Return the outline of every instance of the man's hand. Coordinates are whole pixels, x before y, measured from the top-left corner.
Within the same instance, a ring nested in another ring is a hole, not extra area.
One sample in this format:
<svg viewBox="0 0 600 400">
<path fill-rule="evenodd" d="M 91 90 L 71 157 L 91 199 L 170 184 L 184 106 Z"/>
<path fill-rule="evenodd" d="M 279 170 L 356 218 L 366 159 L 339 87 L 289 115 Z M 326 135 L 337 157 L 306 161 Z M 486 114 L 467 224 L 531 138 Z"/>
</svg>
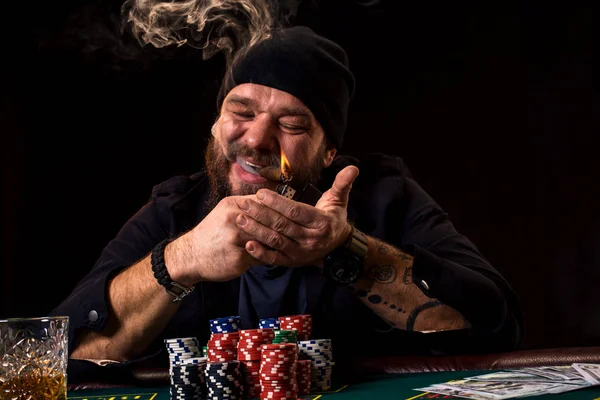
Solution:
<svg viewBox="0 0 600 400">
<path fill-rule="evenodd" d="M 190 285 L 202 280 L 209 281 L 226 281 L 239 277 L 251 266 L 264 264 L 249 255 L 245 248 L 246 243 L 253 238 L 237 227 L 236 220 L 239 216 L 244 214 L 238 205 L 248 202 L 256 203 L 256 195 L 247 196 L 231 196 L 224 199 L 194 228 L 167 246 L 165 256 L 171 277 L 174 281 Z"/>
<path fill-rule="evenodd" d="M 347 221 L 347 209 L 348 199 L 352 184 L 358 175 L 358 168 L 350 166 L 339 172 L 331 188 L 325 192 L 314 207 L 288 199 L 270 190 L 262 189 L 257 192 L 255 201 L 247 197 L 238 197 L 234 199 L 242 213 L 236 217 L 236 225 L 251 238 L 245 244 L 245 248 L 250 255 L 268 265 L 298 266 L 319 264 L 327 254 L 344 243 L 353 229 Z"/>
</svg>

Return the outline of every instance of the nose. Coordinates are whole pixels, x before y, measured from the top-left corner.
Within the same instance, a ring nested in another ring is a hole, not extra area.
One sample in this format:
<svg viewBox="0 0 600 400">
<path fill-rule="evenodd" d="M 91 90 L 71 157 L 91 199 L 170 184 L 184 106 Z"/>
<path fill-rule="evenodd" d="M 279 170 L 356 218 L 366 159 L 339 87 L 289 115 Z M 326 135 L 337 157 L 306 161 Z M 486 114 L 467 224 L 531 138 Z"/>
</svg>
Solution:
<svg viewBox="0 0 600 400">
<path fill-rule="evenodd" d="M 276 131 L 276 127 L 269 116 L 264 114 L 256 116 L 244 134 L 242 139 L 248 147 L 261 151 L 268 151 L 272 152 L 276 150 L 277 146 L 276 141 L 277 132 Z"/>
</svg>

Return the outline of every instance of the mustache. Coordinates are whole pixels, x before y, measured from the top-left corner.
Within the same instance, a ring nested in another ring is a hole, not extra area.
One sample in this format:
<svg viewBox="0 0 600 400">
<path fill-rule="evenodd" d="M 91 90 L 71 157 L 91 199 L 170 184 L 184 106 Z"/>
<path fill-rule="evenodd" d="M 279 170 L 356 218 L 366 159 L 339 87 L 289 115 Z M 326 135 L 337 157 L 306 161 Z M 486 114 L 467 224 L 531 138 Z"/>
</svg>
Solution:
<svg viewBox="0 0 600 400">
<path fill-rule="evenodd" d="M 280 163 L 280 159 L 278 155 L 273 153 L 262 152 L 258 150 L 249 147 L 241 143 L 233 143 L 228 147 L 226 156 L 229 161 L 234 162 L 238 156 L 251 158 L 257 163 L 263 164 L 263 165 L 279 167 Z"/>
</svg>

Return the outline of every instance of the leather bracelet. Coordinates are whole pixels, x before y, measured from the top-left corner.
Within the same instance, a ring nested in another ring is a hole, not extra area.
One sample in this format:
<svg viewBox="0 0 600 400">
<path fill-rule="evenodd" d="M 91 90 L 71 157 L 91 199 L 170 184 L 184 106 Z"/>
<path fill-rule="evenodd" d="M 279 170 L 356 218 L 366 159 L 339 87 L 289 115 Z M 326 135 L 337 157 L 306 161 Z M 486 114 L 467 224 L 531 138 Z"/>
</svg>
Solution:
<svg viewBox="0 0 600 400">
<path fill-rule="evenodd" d="M 172 281 L 168 273 L 164 259 L 164 252 L 167 245 L 175 239 L 171 238 L 167 238 L 156 245 L 151 252 L 151 265 L 154 276 L 159 284 L 165 288 L 166 292 L 174 298 L 173 302 L 175 303 L 180 301 L 188 295 L 194 290 L 195 286 L 186 287 L 176 282 Z M 172 289 L 177 287 L 178 291 Z"/>
</svg>

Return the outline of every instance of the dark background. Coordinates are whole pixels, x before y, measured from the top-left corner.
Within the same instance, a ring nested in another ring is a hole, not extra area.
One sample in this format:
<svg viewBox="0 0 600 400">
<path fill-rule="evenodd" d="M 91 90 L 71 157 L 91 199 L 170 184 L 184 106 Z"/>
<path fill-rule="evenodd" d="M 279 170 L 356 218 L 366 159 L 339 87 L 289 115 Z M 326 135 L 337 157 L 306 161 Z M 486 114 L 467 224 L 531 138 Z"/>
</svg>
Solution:
<svg viewBox="0 0 600 400">
<path fill-rule="evenodd" d="M 339 42 L 347 49 L 357 80 L 357 93 L 351 109 L 347 138 L 342 152 L 359 154 L 378 150 L 403 157 L 417 180 L 447 210 L 458 229 L 470 237 L 520 294 L 528 321 L 524 348 L 600 345 L 600 306 L 596 296 L 600 274 L 599 162 L 593 129 L 591 8 L 578 8 L 570 2 L 532 6 L 435 4 L 409 5 L 390 0 L 366 7 L 355 1 L 302 2 L 296 20 Z M 101 249 L 148 197 L 153 185 L 174 174 L 189 174 L 201 168 L 204 145 L 216 111 L 214 101 L 224 62 L 219 56 L 202 62 L 198 51 L 187 47 L 162 49 L 140 48 L 130 37 L 120 38 L 117 29 L 119 2 L 14 2 L 4 9 L 1 130 L 2 184 L 2 266 L 0 270 L 0 317 L 41 316 L 57 305 L 93 264 Z"/>
</svg>

